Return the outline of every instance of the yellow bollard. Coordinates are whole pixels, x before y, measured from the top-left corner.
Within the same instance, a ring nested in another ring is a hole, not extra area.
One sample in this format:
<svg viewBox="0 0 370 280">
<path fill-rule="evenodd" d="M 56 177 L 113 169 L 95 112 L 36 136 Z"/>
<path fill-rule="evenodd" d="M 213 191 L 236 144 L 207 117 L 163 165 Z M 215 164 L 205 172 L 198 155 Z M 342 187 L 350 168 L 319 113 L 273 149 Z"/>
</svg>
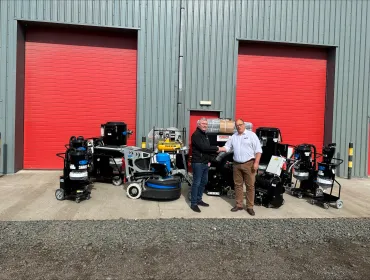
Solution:
<svg viewBox="0 0 370 280">
<path fill-rule="evenodd" d="M 351 179 L 353 163 L 353 143 L 350 142 L 349 144 L 348 155 L 348 179 Z"/>
<path fill-rule="evenodd" d="M 142 139 L 141 148 L 145 149 L 146 147 L 146 137 L 142 137 Z"/>
</svg>

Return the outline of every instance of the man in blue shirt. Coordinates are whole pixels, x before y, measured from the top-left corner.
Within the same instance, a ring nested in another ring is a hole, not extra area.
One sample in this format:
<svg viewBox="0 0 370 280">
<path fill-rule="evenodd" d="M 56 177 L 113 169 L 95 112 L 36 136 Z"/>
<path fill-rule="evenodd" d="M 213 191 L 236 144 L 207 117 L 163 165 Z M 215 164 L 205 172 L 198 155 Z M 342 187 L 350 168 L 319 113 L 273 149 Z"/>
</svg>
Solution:
<svg viewBox="0 0 370 280">
<path fill-rule="evenodd" d="M 236 205 L 231 210 L 233 213 L 239 210 L 243 210 L 243 183 L 246 183 L 246 211 L 254 217 L 255 213 L 253 208 L 254 206 L 255 186 L 254 188 L 256 174 L 258 169 L 262 151 L 260 141 L 255 133 L 246 129 L 244 121 L 238 118 L 235 122 L 237 132 L 233 134 L 223 147 L 219 147 L 219 151 L 227 152 L 232 151 L 234 152 L 233 159 L 233 176 L 235 188 Z"/>
</svg>

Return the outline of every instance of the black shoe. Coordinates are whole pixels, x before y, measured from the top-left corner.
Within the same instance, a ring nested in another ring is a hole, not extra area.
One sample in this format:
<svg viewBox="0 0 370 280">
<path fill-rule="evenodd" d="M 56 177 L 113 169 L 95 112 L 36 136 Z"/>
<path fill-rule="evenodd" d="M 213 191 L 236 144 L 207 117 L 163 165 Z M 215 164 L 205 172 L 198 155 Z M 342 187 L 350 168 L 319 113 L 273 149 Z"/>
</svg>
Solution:
<svg viewBox="0 0 370 280">
<path fill-rule="evenodd" d="M 238 207 L 236 206 L 232 208 L 231 211 L 234 212 L 241 210 L 243 210 L 243 207 Z"/>
<path fill-rule="evenodd" d="M 201 201 L 197 203 L 197 205 L 207 207 L 209 207 L 209 204 L 206 203 L 202 201 Z"/>
<path fill-rule="evenodd" d="M 198 206 L 199 205 L 191 205 L 191 207 L 190 208 L 194 211 L 200 213 L 201 211 Z"/>
<path fill-rule="evenodd" d="M 247 208 L 246 210 L 250 215 L 255 216 L 255 213 L 253 209 L 251 208 Z"/>
</svg>

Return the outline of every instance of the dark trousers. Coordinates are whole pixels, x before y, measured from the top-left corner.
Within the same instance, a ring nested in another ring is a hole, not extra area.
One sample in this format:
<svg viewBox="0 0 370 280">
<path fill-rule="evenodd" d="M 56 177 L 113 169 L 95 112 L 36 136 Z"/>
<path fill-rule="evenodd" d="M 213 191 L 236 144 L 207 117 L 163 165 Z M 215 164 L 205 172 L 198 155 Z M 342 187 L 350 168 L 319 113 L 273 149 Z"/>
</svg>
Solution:
<svg viewBox="0 0 370 280">
<path fill-rule="evenodd" d="M 202 200 L 203 192 L 204 192 L 204 188 L 208 181 L 208 171 L 209 169 L 208 164 L 198 163 L 192 163 L 193 178 L 193 182 L 191 190 L 191 205 L 195 205 Z"/>
</svg>

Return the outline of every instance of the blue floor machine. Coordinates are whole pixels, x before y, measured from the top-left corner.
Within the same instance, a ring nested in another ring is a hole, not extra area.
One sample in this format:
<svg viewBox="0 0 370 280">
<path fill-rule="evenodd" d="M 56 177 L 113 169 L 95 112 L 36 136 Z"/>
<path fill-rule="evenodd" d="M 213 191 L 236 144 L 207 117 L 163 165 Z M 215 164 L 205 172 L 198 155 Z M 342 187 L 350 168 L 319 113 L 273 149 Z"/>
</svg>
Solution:
<svg viewBox="0 0 370 280">
<path fill-rule="evenodd" d="M 171 164 L 170 155 L 167 153 L 162 153 L 154 154 L 151 150 L 132 147 L 127 147 L 124 151 L 125 166 L 127 175 L 126 177 L 129 183 L 126 190 L 128 198 L 135 199 L 141 198 L 159 200 L 177 200 L 181 195 L 181 177 L 171 175 Z M 144 159 L 148 168 L 142 168 L 138 167 L 137 162 L 141 163 L 141 167 L 142 167 Z"/>
</svg>

